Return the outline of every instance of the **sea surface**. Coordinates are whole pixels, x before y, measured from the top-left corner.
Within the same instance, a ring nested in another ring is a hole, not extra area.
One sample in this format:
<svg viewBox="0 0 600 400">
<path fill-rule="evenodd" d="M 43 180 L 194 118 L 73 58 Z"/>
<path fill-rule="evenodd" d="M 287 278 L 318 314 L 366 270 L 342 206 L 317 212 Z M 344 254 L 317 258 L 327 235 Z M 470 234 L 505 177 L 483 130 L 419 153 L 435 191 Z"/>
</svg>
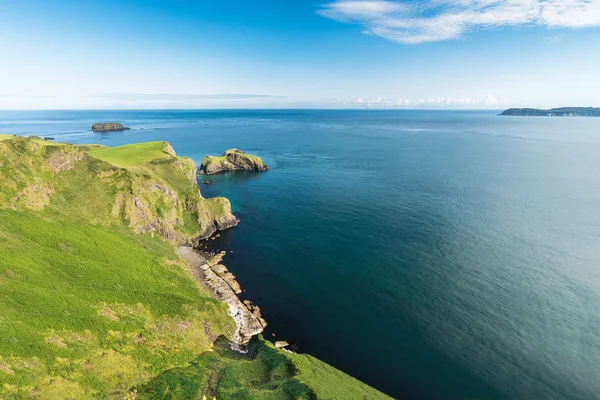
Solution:
<svg viewBox="0 0 600 400">
<path fill-rule="evenodd" d="M 109 146 L 152 140 L 168 140 L 180 155 L 192 157 L 198 164 L 204 156 L 236 147 L 262 157 L 273 169 L 263 173 L 239 173 L 206 177 L 212 183 L 200 186 L 204 196 L 228 196 L 241 223 L 210 244 L 230 252 L 225 261 L 246 291 L 243 296 L 259 304 L 269 324 L 266 338 L 292 342 L 300 352 L 307 352 L 399 399 L 600 399 L 600 118 L 500 117 L 489 111 L 86 111 L 16 112 L 0 111 L 0 132 L 46 136 L 74 143 L 99 143 Z M 93 122 L 120 121 L 133 130 L 103 134 L 89 132 Z"/>
</svg>

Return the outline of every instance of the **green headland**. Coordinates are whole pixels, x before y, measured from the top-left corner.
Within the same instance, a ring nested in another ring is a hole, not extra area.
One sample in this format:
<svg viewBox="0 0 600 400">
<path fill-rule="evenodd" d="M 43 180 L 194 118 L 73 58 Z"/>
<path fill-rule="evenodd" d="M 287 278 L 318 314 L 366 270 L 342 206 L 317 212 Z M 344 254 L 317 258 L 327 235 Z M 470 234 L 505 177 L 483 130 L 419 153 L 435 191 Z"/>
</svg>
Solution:
<svg viewBox="0 0 600 400">
<path fill-rule="evenodd" d="M 600 117 L 600 108 L 586 107 L 562 107 L 560 108 L 545 109 L 525 108 L 512 108 L 504 111 L 499 115 L 508 116 L 551 116 L 555 117 L 572 116 Z"/>
<path fill-rule="evenodd" d="M 229 308 L 204 286 L 192 266 L 176 254 L 177 245 L 193 246 L 218 230 L 237 225 L 227 198 L 203 199 L 196 183 L 196 166 L 190 159 L 179 157 L 165 141 L 109 148 L 95 145 L 79 146 L 2 134 L 0 144 L 0 399 L 203 399 L 367 399 L 389 399 L 385 395 L 313 357 L 279 349 L 258 334 L 249 342 L 246 355 L 231 350 L 230 342 L 237 328 Z"/>
<path fill-rule="evenodd" d="M 206 156 L 201 163 L 200 173 L 208 175 L 231 171 L 264 171 L 269 169 L 269 168 L 260 157 L 248 154 L 238 149 L 233 148 L 225 151 L 222 156 Z"/>
</svg>

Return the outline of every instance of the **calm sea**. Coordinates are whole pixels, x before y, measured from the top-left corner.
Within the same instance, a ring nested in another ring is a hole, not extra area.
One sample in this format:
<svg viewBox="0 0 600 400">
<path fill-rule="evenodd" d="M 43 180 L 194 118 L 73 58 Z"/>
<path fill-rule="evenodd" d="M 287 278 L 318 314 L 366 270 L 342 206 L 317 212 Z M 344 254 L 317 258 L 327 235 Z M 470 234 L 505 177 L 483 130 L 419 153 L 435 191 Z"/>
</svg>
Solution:
<svg viewBox="0 0 600 400">
<path fill-rule="evenodd" d="M 234 250 L 225 260 L 247 292 L 243 295 L 259 304 L 270 324 L 265 336 L 287 341 L 395 397 L 411 399 L 600 399 L 600 118 L 543 118 L 497 117 L 494 112 L 439 111 L 170 111 L 0 112 L 0 132 L 41 135 L 75 143 L 98 143 L 110 146 L 150 140 L 168 140 L 179 153 L 200 162 L 205 154 L 217 154 L 234 146 L 263 157 L 273 168 L 262 174 L 242 173 L 210 177 L 211 184 L 201 186 L 204 196 L 228 196 L 242 222 L 213 243 L 220 249 Z M 114 121 L 133 127 L 131 131 L 101 134 L 88 131 L 93 122 Z"/>
</svg>

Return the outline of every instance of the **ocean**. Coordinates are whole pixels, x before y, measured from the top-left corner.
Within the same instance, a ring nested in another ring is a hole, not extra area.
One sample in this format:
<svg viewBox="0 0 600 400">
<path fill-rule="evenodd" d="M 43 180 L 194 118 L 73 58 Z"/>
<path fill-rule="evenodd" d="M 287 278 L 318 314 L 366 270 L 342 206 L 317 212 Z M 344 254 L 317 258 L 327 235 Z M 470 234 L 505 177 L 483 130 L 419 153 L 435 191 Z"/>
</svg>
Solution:
<svg viewBox="0 0 600 400">
<path fill-rule="evenodd" d="M 73 143 L 99 143 L 107 146 L 166 139 L 180 155 L 189 156 L 199 164 L 203 157 L 235 147 L 262 157 L 273 169 L 262 173 L 237 173 L 199 178 L 211 183 L 200 185 L 204 197 L 227 196 L 241 225 L 223 233 L 210 245 L 229 252 L 224 261 L 246 291 L 242 295 L 260 306 L 269 324 L 264 336 L 272 340 L 284 340 L 398 399 L 600 399 L 600 118 L 499 117 L 495 111 L 216 110 L 212 111 L 0 111 L 0 133 L 33 134 Z M 89 131 L 93 122 L 120 121 L 133 130 L 103 134 Z"/>
</svg>

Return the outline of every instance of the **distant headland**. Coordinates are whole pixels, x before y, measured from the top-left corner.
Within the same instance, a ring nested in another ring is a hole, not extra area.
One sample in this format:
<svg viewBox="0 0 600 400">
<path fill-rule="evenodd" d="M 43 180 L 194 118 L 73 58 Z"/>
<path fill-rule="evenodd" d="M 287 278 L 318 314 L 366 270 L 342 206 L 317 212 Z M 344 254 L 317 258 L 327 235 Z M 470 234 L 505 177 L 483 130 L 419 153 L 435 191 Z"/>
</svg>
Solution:
<svg viewBox="0 0 600 400">
<path fill-rule="evenodd" d="M 567 116 L 565 117 L 574 116 L 600 117 L 600 108 L 588 107 L 563 107 L 559 108 L 546 109 L 524 108 L 511 108 L 501 113 L 502 116 L 545 116 L 560 117 Z"/>
<path fill-rule="evenodd" d="M 119 131 L 129 130 L 131 128 L 123 126 L 121 123 L 97 123 L 92 126 L 92 131 L 98 132 Z"/>
</svg>

